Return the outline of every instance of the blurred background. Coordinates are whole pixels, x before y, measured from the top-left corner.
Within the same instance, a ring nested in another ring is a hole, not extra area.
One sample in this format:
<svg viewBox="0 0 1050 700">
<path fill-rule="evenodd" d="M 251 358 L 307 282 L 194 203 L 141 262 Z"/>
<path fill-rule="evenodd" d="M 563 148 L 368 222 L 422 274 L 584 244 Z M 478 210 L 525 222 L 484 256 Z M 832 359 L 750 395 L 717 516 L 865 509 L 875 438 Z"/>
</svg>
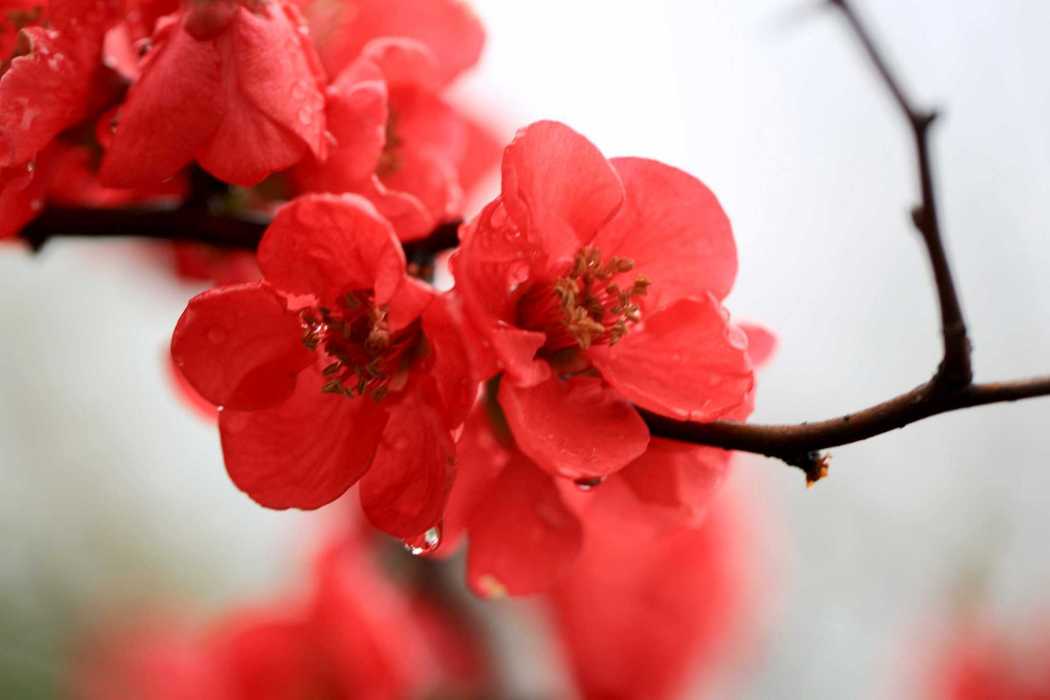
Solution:
<svg viewBox="0 0 1050 700">
<path fill-rule="evenodd" d="M 508 139 L 514 129 L 538 118 L 560 119 L 585 134 L 608 155 L 646 155 L 696 174 L 716 192 L 735 225 L 741 270 L 728 305 L 736 318 L 761 322 L 778 334 L 779 350 L 761 380 L 756 420 L 779 422 L 823 418 L 870 404 L 925 381 L 939 360 L 938 316 L 926 261 L 907 216 L 917 192 L 909 132 L 839 17 L 799 0 L 669 0 L 633 3 L 598 0 L 474 1 L 490 33 L 483 65 L 454 89 L 460 99 L 501 115 Z M 221 460 L 217 431 L 174 399 L 163 356 L 172 327 L 195 288 L 164 274 L 155 252 L 135 243 L 60 240 L 35 257 L 9 246 L 0 250 L 0 618 L 0 697 L 49 697 L 63 660 L 65 634 L 111 611 L 165 600 L 202 614 L 288 584 L 316 515 L 260 509 L 228 482 Z M 832 475 L 810 491 L 797 471 L 759 458 L 741 457 L 731 487 L 760 501 L 769 615 L 743 667 L 727 670 L 715 697 L 888 698 L 912 693 L 916 650 L 965 608 L 1007 627 L 1050 609 L 1050 399 L 952 413 L 858 445 L 833 450 Z M 1050 90 L 1048 86 L 1050 5 L 1034 1 L 858 0 L 857 5 L 917 101 L 944 109 L 933 140 L 943 225 L 975 345 L 977 376 L 988 381 L 1050 371 Z M 516 633 L 513 676 L 523 694 L 559 696 L 558 676 L 544 665 L 548 650 Z M 514 630 L 535 628 L 530 616 L 504 604 L 496 612 Z"/>
</svg>

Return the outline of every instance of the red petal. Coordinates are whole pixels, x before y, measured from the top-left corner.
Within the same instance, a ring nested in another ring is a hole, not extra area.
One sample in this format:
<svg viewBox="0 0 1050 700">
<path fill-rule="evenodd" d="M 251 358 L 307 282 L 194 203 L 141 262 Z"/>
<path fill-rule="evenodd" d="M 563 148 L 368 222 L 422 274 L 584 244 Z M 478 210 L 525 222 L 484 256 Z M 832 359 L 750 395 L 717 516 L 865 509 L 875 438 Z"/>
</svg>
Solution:
<svg viewBox="0 0 1050 700">
<path fill-rule="evenodd" d="M 441 82 L 447 82 L 477 61 L 484 41 L 484 31 L 479 20 L 466 3 L 456 0 L 357 0 L 352 4 L 333 4 L 315 0 L 307 6 L 306 13 L 309 18 L 313 35 L 326 65 L 331 72 L 336 72 L 357 57 L 368 42 L 378 37 L 403 37 L 418 40 L 429 48 L 437 58 Z"/>
<path fill-rule="evenodd" d="M 702 523 L 708 507 L 729 472 L 731 453 L 719 449 L 654 438 L 645 454 L 617 474 L 646 508 L 645 518 L 653 525 L 661 520 L 670 525 L 680 527 L 697 527 Z M 595 495 L 600 498 L 604 485 Z"/>
<path fill-rule="evenodd" d="M 565 575 L 580 552 L 582 537 L 581 525 L 562 500 L 551 478 L 519 455 L 505 468 L 472 517 L 469 526 L 470 543 L 467 564 L 468 585 L 480 596 L 489 597 L 504 595 L 526 595 L 545 591 Z"/>
<path fill-rule="evenodd" d="M 444 407 L 443 416 L 447 426 L 454 429 L 462 425 L 477 398 L 478 382 L 472 378 L 468 342 L 459 298 L 451 293 L 447 293 L 434 299 L 423 315 L 423 325 L 424 333 L 434 356 L 434 362 L 430 372 L 436 383 Z"/>
<path fill-rule="evenodd" d="M 292 294 L 312 294 L 325 304 L 332 304 L 341 295 L 353 290 L 374 288 L 376 304 L 387 304 L 404 279 L 406 266 L 403 252 L 390 226 L 367 201 L 357 195 L 326 195 L 318 194 L 299 197 L 280 209 L 264 235 L 259 247 L 259 264 L 266 279 L 279 289 Z"/>
<path fill-rule="evenodd" d="M 501 381 L 499 399 L 518 447 L 540 466 L 552 474 L 574 479 L 600 478 L 625 466 L 643 453 L 649 441 L 649 431 L 635 410 L 599 379 L 591 377 L 577 377 L 567 380 L 553 378 L 541 384 L 528 388 L 517 387 L 511 382 Z"/>
<path fill-rule="evenodd" d="M 367 198 L 393 227 L 401 241 L 410 241 L 425 237 L 433 230 L 436 224 L 434 217 L 422 202 L 410 193 L 388 189 L 380 180 L 378 176 L 373 175 L 370 179 L 354 190 Z"/>
<path fill-rule="evenodd" d="M 776 349 L 777 339 L 775 335 L 767 329 L 756 324 L 742 323 L 739 328 L 746 334 L 748 341 L 748 353 L 753 365 L 757 367 L 766 363 L 771 357 Z"/>
<path fill-rule="evenodd" d="M 352 399 L 342 395 L 321 393 L 324 379 L 311 367 L 300 374 L 295 392 L 283 403 L 272 408 L 253 411 L 222 410 L 219 422 L 227 471 L 236 485 L 262 506 L 279 509 L 290 508 L 311 509 L 320 507 L 338 498 L 364 474 L 371 464 L 387 421 L 387 413 L 368 396 Z"/>
<path fill-rule="evenodd" d="M 171 347 L 173 360 L 188 382 L 206 399 L 216 405 L 239 409 L 251 409 L 274 405 L 291 394 L 295 386 L 297 373 L 313 361 L 313 355 L 301 342 L 302 328 L 297 314 L 288 311 L 282 299 L 263 283 L 251 283 L 206 291 L 190 300 L 173 333 Z"/>
<path fill-rule="evenodd" d="M 624 188 L 617 173 L 597 148 L 584 137 L 563 124 L 542 120 L 522 129 L 505 151 L 502 168 L 502 198 L 508 214 L 529 239 L 536 241 L 552 259 L 559 260 L 573 256 L 581 245 L 590 242 L 599 228 L 611 219 L 624 201 Z"/>
<path fill-rule="evenodd" d="M 59 0 L 49 3 L 45 17 L 46 26 L 32 26 L 22 29 L 15 42 L 16 54 L 10 62 L 0 68 L 0 169 L 29 162 L 60 132 L 83 117 L 94 88 L 104 34 L 116 18 L 116 3 L 108 0 Z M 6 9 L 15 11 L 20 8 L 16 5 Z"/>
<path fill-rule="evenodd" d="M 439 523 L 452 483 L 455 449 L 440 412 L 417 392 L 411 392 L 393 410 L 372 466 L 360 482 L 360 497 L 364 512 L 374 526 L 397 537 L 410 538 Z"/>
<path fill-rule="evenodd" d="M 722 300 L 731 289 L 737 270 L 736 248 L 729 221 L 716 198 L 704 184 L 687 173 L 655 161 L 638 158 L 616 158 L 612 162 L 623 181 L 627 193 L 624 205 L 613 220 L 595 237 L 594 243 L 604 255 L 615 255 L 633 260 L 634 268 L 630 274 L 646 276 L 651 283 L 644 301 L 646 310 L 661 309 L 683 297 L 704 295 L 709 292 Z"/>
<path fill-rule="evenodd" d="M 272 172 L 285 169 L 299 161 L 308 150 L 321 160 L 326 154 L 324 107 L 325 99 L 313 68 L 313 59 L 304 48 L 294 18 L 285 13 L 282 4 L 268 5 L 261 15 L 241 7 L 228 31 L 216 40 L 223 50 L 224 79 L 223 84 L 224 116 L 206 149 L 197 155 L 201 165 L 223 180 L 247 186 L 256 184 Z"/>
<path fill-rule="evenodd" d="M 743 334 L 728 323 L 727 315 L 715 299 L 709 295 L 699 299 L 684 299 L 663 310 L 644 319 L 644 326 L 629 333 L 616 345 L 590 348 L 589 355 L 605 379 L 626 399 L 649 410 L 675 418 L 701 422 L 719 419 L 743 404 L 754 383 L 754 378 Z"/>
<path fill-rule="evenodd" d="M 335 142 L 326 160 L 307 159 L 293 171 L 298 186 L 304 190 L 324 192 L 356 191 L 366 183 L 374 171 L 385 144 L 387 119 L 387 88 L 381 71 L 369 60 L 359 60 L 342 72 L 329 87 L 326 93 L 326 123 Z"/>
<path fill-rule="evenodd" d="M 457 465 L 454 483 L 444 513 L 441 542 L 436 552 L 438 556 L 453 554 L 465 533 L 471 518 L 510 459 L 510 451 L 499 442 L 492 428 L 490 417 L 485 405 L 479 404 L 468 418 L 457 446 Z"/>
<path fill-rule="evenodd" d="M 452 219 L 459 213 L 462 203 L 462 192 L 459 186 L 457 173 L 452 162 L 435 153 L 423 150 L 411 150 L 410 144 L 406 144 L 396 156 L 399 166 L 391 173 L 381 176 L 382 183 L 390 190 L 407 194 L 415 198 L 427 212 L 432 223 L 431 228 L 439 221 Z"/>
<path fill-rule="evenodd" d="M 362 56 L 379 66 L 389 87 L 393 89 L 403 86 L 413 86 L 429 91 L 436 91 L 439 87 L 439 69 L 435 57 L 425 44 L 412 39 L 389 37 L 380 37 L 369 42 L 362 50 Z"/>
<path fill-rule="evenodd" d="M 153 47 L 141 64 L 141 77 L 131 88 L 121 110 L 112 143 L 102 163 L 101 177 L 107 185 L 127 187 L 160 181 L 172 176 L 192 160 L 196 152 L 206 146 L 219 124 L 225 109 L 222 98 L 223 80 L 221 55 L 214 42 L 200 42 L 189 35 L 170 17 L 161 23 L 153 39 Z"/>
</svg>

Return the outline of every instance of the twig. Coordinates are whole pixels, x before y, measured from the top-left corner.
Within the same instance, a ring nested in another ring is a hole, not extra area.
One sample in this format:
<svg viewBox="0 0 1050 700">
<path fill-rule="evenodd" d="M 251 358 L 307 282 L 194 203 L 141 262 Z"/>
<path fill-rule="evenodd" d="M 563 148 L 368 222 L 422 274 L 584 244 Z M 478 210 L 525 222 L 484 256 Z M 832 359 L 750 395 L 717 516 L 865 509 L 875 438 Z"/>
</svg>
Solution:
<svg viewBox="0 0 1050 700">
<path fill-rule="evenodd" d="M 21 230 L 20 237 L 35 250 L 39 250 L 51 239 L 59 237 L 128 237 L 202 243 L 221 248 L 255 250 L 267 225 L 266 221 L 249 219 L 214 212 L 203 206 L 182 207 L 169 209 L 103 209 L 49 206 L 34 220 Z M 408 259 L 419 264 L 431 261 L 436 254 L 457 245 L 459 220 L 440 223 L 428 237 L 402 244 Z"/>
<path fill-rule="evenodd" d="M 937 113 L 916 108 L 888 66 L 863 23 L 848 0 L 826 0 L 841 12 L 911 128 L 919 177 L 921 201 L 912 211 L 912 219 L 922 237 L 932 269 L 940 308 L 943 342 L 943 357 L 932 379 L 910 391 L 871 407 L 833 419 L 794 425 L 765 425 L 722 422 L 703 424 L 679 422 L 644 411 L 643 415 L 653 434 L 691 442 L 774 457 L 803 470 L 810 484 L 827 474 L 828 460 L 821 450 L 870 438 L 938 414 L 974 406 L 1050 395 L 1050 376 L 993 384 L 974 384 L 971 361 L 971 345 L 943 242 L 937 210 L 928 137 Z"/>
</svg>

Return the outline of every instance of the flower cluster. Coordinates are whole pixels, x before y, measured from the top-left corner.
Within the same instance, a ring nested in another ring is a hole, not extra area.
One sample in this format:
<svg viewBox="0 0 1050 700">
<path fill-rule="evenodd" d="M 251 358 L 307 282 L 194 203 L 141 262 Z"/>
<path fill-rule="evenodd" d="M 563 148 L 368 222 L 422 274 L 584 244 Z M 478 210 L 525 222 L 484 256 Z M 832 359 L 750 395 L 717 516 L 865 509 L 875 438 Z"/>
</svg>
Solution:
<svg viewBox="0 0 1050 700">
<path fill-rule="evenodd" d="M 177 203 L 189 196 L 185 169 L 194 163 L 224 183 L 252 190 L 223 204 L 268 210 L 274 201 L 305 192 L 356 193 L 370 199 L 405 240 L 425 235 L 439 222 L 460 216 L 464 196 L 493 162 L 497 146 L 485 129 L 456 109 L 441 95 L 446 85 L 477 61 L 485 37 L 479 20 L 457 0 L 373 0 L 293 2 L 289 0 L 59 0 L 48 3 L 28 1 L 4 9 L 0 41 L 0 237 L 12 237 L 48 203 L 112 207 L 132 203 Z"/>
</svg>

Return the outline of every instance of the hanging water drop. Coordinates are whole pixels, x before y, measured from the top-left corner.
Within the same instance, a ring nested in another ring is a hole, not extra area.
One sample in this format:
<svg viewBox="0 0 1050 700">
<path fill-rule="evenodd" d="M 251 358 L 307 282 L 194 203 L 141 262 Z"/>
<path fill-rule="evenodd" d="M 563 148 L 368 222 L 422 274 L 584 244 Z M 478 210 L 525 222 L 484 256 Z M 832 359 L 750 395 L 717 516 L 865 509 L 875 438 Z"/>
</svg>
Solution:
<svg viewBox="0 0 1050 700">
<path fill-rule="evenodd" d="M 426 530 L 423 534 L 409 540 L 404 540 L 404 546 L 407 551 L 414 556 L 420 556 L 430 552 L 437 548 L 441 541 L 441 527 L 440 524 Z"/>
<path fill-rule="evenodd" d="M 605 479 L 601 477 L 587 477 L 574 480 L 574 483 L 579 490 L 586 492 L 591 490 L 602 484 Z"/>
</svg>

